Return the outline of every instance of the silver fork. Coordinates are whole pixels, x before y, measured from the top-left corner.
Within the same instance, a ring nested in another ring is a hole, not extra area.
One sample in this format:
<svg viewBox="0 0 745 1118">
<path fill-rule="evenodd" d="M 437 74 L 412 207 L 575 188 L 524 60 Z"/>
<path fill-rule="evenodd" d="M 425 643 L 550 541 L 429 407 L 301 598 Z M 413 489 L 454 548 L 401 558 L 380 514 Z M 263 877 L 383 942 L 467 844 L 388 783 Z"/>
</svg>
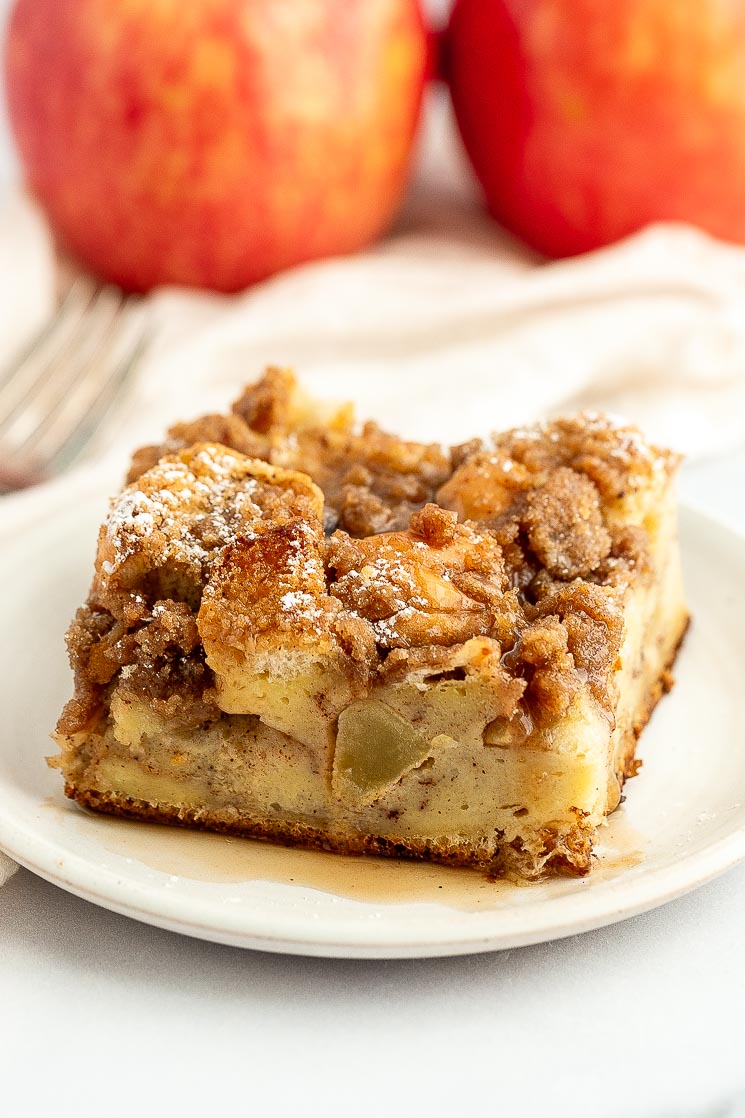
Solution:
<svg viewBox="0 0 745 1118">
<path fill-rule="evenodd" d="M 111 409 L 145 347 L 149 336 L 141 297 L 127 296 L 115 286 L 103 286 L 84 275 L 72 281 L 56 312 L 16 360 L 0 372 L 0 493 L 35 485 L 69 465 L 78 457 Z"/>
</svg>

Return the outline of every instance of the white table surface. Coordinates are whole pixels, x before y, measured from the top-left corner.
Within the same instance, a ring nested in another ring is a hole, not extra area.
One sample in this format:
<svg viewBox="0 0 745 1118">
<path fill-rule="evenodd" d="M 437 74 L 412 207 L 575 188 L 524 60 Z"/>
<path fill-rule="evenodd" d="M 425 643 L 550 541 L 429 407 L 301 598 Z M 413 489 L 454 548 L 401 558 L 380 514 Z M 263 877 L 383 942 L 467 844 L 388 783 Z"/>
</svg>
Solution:
<svg viewBox="0 0 745 1118">
<path fill-rule="evenodd" d="M 7 1115 L 258 1114 L 444 1115 L 613 1116 L 620 1118 L 738 1118 L 745 1115 L 745 951 L 745 865 L 691 895 L 616 926 L 555 943 L 488 955 L 431 961 L 369 962 L 329 961 L 254 953 L 186 939 L 98 909 L 21 870 L 0 892 L 0 1114 Z M 684 470 L 683 496 L 745 528 L 745 451 Z M 17 170 L 0 112 L 0 188 L 12 182 Z M 0 27 L 9 3 L 0 0 Z"/>
</svg>

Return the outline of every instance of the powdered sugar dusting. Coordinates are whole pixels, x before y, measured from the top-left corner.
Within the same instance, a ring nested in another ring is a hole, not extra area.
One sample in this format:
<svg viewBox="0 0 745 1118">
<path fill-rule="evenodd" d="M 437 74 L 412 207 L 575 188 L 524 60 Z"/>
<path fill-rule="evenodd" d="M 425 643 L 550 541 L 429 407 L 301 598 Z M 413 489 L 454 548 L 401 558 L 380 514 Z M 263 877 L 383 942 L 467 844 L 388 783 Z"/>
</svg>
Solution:
<svg viewBox="0 0 745 1118">
<path fill-rule="evenodd" d="M 294 621 L 302 620 L 306 628 L 310 628 L 320 633 L 319 623 L 324 615 L 324 611 L 319 602 L 318 594 L 326 589 L 325 573 L 322 561 L 316 550 L 316 542 L 310 524 L 301 524 L 297 535 L 290 540 L 285 558 L 287 576 L 290 582 L 300 588 L 285 592 L 279 599 L 279 607 L 282 614 L 290 615 Z"/>
<path fill-rule="evenodd" d="M 147 553 L 150 562 L 160 565 L 170 562 L 200 569 L 222 548 L 235 541 L 236 535 L 262 514 L 254 499 L 259 482 L 248 473 L 249 460 L 220 448 L 201 447 L 194 453 L 162 461 L 113 500 L 105 531 L 105 558 L 101 565 L 102 571 L 110 576 L 134 555 Z"/>
<path fill-rule="evenodd" d="M 295 614 L 302 613 L 306 619 L 317 620 L 322 617 L 323 611 L 318 604 L 316 598 L 310 593 L 303 591 L 289 591 L 280 598 L 280 607 L 283 612 Z"/>
</svg>

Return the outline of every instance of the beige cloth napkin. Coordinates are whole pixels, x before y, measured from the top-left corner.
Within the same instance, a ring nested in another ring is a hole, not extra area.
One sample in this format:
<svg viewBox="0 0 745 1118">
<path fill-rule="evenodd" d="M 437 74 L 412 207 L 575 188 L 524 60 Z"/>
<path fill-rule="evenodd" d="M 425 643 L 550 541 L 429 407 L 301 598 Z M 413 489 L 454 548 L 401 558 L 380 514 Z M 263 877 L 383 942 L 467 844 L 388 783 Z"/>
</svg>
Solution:
<svg viewBox="0 0 745 1118">
<path fill-rule="evenodd" d="M 446 104 L 435 98 L 430 106 L 409 199 L 393 235 L 361 255 L 303 266 L 231 299 L 190 292 L 158 291 L 148 306 L 158 335 L 116 414 L 90 453 L 117 478 L 133 445 L 158 436 L 170 422 L 224 406 L 267 362 L 293 365 L 310 391 L 337 398 L 354 398 L 359 412 L 413 437 L 454 441 L 558 411 L 591 406 L 622 414 L 640 423 L 653 437 L 693 455 L 716 453 L 745 441 L 745 249 L 719 243 L 686 226 L 659 226 L 603 251 L 563 262 L 543 263 L 505 236 L 483 213 L 454 136 Z M 51 311 L 55 283 L 55 262 L 49 232 L 29 201 L 18 194 L 0 209 L 0 361 Z"/>
</svg>

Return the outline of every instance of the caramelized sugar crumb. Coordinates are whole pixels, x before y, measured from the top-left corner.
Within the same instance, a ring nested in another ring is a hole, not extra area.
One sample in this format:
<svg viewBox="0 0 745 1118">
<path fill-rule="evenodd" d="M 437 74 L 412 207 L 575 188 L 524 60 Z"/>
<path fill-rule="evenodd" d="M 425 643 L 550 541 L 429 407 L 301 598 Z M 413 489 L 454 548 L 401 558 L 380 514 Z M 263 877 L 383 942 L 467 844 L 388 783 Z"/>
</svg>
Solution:
<svg viewBox="0 0 745 1118">
<path fill-rule="evenodd" d="M 648 533 L 643 527 L 636 525 L 611 525 L 609 531 L 611 542 L 610 552 L 589 577 L 590 581 L 621 591 L 635 578 L 651 576 Z"/>
<path fill-rule="evenodd" d="M 405 441 L 384 432 L 374 423 L 366 423 L 360 433 L 345 431 L 327 431 L 311 428 L 298 432 L 293 445 L 284 453 L 283 464 L 308 473 L 324 491 L 328 510 L 327 525 L 330 529 L 338 527 L 358 537 L 405 529 L 412 513 L 434 498 L 435 491 L 451 473 L 450 455 L 440 447 Z"/>
<path fill-rule="evenodd" d="M 137 658 L 144 664 L 154 664 L 169 657 L 173 653 L 187 656 L 198 648 L 200 639 L 194 615 L 185 603 L 171 600 L 156 601 L 153 607 L 149 623 L 136 633 L 136 643 L 142 654 Z"/>
<path fill-rule="evenodd" d="M 438 493 L 437 503 L 456 511 L 460 519 L 495 521 L 505 515 L 519 515 L 530 491 L 546 485 L 554 472 L 566 467 L 590 480 L 597 489 L 603 513 L 607 516 L 618 503 L 628 499 L 660 478 L 667 477 L 680 461 L 676 454 L 650 446 L 635 428 L 618 425 L 594 413 L 584 413 L 495 435 L 490 445 L 480 442 L 459 448 L 455 456 L 457 468 Z"/>
<path fill-rule="evenodd" d="M 102 702 L 112 681 L 118 678 L 116 692 L 126 700 L 144 696 L 175 726 L 196 725 L 220 714 L 207 695 L 213 682 L 200 649 L 195 617 L 183 602 L 161 601 L 155 603 L 151 612 L 144 612 L 139 624 L 129 628 L 105 610 L 88 606 L 79 610 L 68 633 L 68 648 L 76 676 L 76 694 L 64 709 L 58 728 L 61 733 L 73 734 L 89 728 L 100 714 Z"/>
<path fill-rule="evenodd" d="M 104 687 L 116 673 L 121 665 L 115 655 L 107 662 L 106 650 L 126 634 L 126 628 L 119 623 L 119 634 L 111 634 L 118 624 L 108 611 L 88 604 L 78 609 L 66 635 L 66 641 L 69 658 L 74 671 L 74 695 L 65 705 L 58 724 L 58 731 L 64 735 L 93 730 L 102 713 L 102 699 Z"/>
</svg>

